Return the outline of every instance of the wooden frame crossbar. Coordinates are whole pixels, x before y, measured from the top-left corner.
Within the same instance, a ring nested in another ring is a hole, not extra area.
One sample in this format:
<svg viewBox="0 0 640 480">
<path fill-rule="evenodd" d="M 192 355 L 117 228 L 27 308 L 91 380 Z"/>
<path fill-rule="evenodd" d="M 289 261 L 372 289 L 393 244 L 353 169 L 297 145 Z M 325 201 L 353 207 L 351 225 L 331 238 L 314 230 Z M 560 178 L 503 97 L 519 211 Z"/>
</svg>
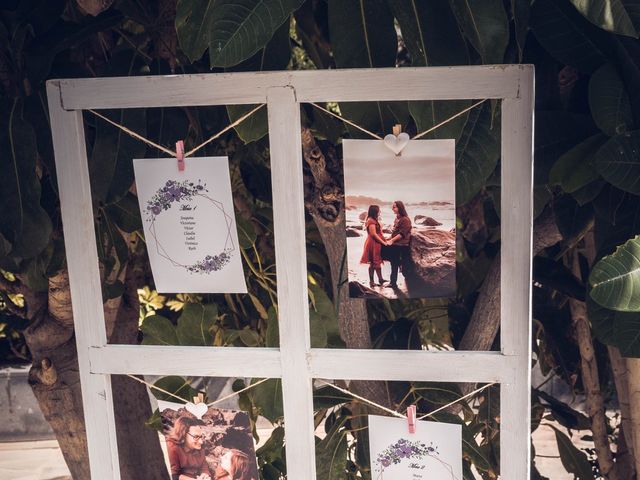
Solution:
<svg viewBox="0 0 640 480">
<path fill-rule="evenodd" d="M 531 278 L 533 133 L 533 67 L 526 65 L 267 72 L 57 80 L 48 81 L 47 87 L 74 316 L 91 473 L 94 479 L 120 479 L 110 374 L 144 374 L 282 378 L 288 479 L 315 480 L 315 462 L 312 385 L 313 378 L 469 382 L 501 382 L 501 478 L 508 480 L 529 479 L 530 445 Z M 501 212 L 502 223 L 501 278 L 501 350 L 497 352 L 439 352 L 311 349 L 310 342 L 305 240 L 304 198 L 300 130 L 300 103 L 311 102 L 482 99 L 502 99 Z M 267 103 L 269 127 L 279 313 L 280 349 L 108 345 L 105 326 L 82 112 L 89 109 L 138 108 Z"/>
</svg>

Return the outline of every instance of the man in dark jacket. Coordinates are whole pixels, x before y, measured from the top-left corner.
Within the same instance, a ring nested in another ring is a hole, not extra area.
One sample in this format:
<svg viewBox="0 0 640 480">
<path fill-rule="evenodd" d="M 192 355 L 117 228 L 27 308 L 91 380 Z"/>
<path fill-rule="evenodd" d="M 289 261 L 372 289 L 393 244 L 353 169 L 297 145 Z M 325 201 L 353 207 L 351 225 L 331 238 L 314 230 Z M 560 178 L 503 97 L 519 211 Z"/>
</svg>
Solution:
<svg viewBox="0 0 640 480">
<path fill-rule="evenodd" d="M 397 281 L 399 266 L 408 258 L 412 224 L 405 207 L 402 201 L 397 200 L 393 202 L 392 208 L 396 218 L 392 229 L 391 238 L 387 241 L 390 246 L 388 250 L 388 255 L 391 266 L 391 270 L 390 283 L 388 287 L 393 288 L 397 288 Z"/>
</svg>

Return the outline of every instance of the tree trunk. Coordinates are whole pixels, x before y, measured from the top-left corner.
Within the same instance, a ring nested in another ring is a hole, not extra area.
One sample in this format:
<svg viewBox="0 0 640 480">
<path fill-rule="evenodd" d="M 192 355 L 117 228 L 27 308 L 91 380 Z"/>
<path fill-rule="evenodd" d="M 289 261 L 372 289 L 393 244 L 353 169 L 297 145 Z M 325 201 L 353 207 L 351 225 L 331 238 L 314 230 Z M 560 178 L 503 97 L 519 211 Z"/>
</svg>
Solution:
<svg viewBox="0 0 640 480">
<path fill-rule="evenodd" d="M 305 200 L 306 206 L 319 231 L 328 256 L 332 282 L 334 303 L 337 307 L 338 319 L 341 337 L 349 349 L 372 349 L 372 344 L 365 299 L 349 299 L 346 262 L 346 247 L 344 205 L 344 189 L 340 182 L 335 180 L 336 174 L 332 175 L 327 165 L 327 158 L 316 142 L 310 129 L 302 128 L 303 156 L 311 171 L 312 177 L 305 187 Z M 390 406 L 391 400 L 387 394 L 384 382 L 376 381 L 352 381 L 351 388 L 354 392 L 372 401 L 385 406 Z M 339 171 L 337 164 L 333 170 Z"/>
<path fill-rule="evenodd" d="M 569 298 L 570 309 L 576 340 L 579 348 L 581 361 L 581 376 L 585 391 L 587 413 L 591 420 L 591 427 L 597 459 L 600 471 L 604 477 L 610 480 L 618 480 L 617 472 L 614 468 L 613 456 L 609 443 L 603 397 L 600 387 L 598 366 L 595 354 L 587 312 L 586 303 L 574 298 Z M 569 255 L 569 265 L 574 275 L 578 278 L 582 278 L 579 261 L 579 254 L 575 249 Z"/>
<path fill-rule="evenodd" d="M 75 340 L 70 290 L 67 272 L 63 271 L 49 279 L 49 292 L 35 293 L 25 287 L 21 289 L 28 309 L 27 316 L 32 323 L 25 332 L 25 337 L 33 358 L 33 364 L 29 376 L 30 384 L 45 417 L 52 427 L 72 476 L 76 480 L 90 479 L 86 434 Z M 151 414 L 150 402 L 145 387 L 125 377 L 113 377 L 112 382 L 122 479 L 166 479 L 168 476 L 157 434 L 143 424 Z M 113 343 L 136 343 L 138 327 L 138 305 L 135 282 L 131 281 L 136 271 L 132 268 L 127 272 L 125 297 L 105 302 L 105 317 L 107 330 Z"/>
<path fill-rule="evenodd" d="M 635 454 L 635 464 L 636 472 L 640 472 L 640 447 L 640 359 L 636 358 L 626 358 L 629 389 L 629 399 L 632 428 L 633 450 Z"/>
</svg>

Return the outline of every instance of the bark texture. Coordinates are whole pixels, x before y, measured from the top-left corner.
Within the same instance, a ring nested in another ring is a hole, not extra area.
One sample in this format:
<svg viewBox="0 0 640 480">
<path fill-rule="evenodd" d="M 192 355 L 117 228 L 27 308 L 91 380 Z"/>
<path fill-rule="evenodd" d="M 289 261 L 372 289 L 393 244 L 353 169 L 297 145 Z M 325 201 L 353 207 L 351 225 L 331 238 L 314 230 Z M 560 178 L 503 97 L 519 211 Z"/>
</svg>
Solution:
<svg viewBox="0 0 640 480">
<path fill-rule="evenodd" d="M 25 332 L 25 338 L 33 357 L 33 364 L 29 376 L 30 384 L 45 417 L 52 427 L 72 476 L 76 480 L 90 480 L 90 476 L 77 355 L 74 332 L 74 321 L 71 305 L 71 295 L 67 271 L 63 270 L 49 279 L 49 287 L 47 292 L 34 292 L 22 284 L 19 289 L 25 296 L 26 316 L 32 323 Z M 168 476 L 157 434 L 145 426 L 144 422 L 152 413 L 145 387 L 125 377 L 113 377 L 112 381 L 122 480 L 139 478 L 165 480 Z M 106 327 L 112 343 L 136 343 L 138 327 L 138 303 L 134 276 L 137 272 L 134 261 L 126 272 L 127 291 L 124 296 L 105 302 L 105 315 Z"/>
<path fill-rule="evenodd" d="M 310 129 L 302 128 L 302 137 L 303 157 L 310 170 L 311 174 L 305 186 L 305 201 L 307 210 L 313 219 L 319 231 L 327 253 L 330 265 L 334 303 L 337 307 L 338 319 L 341 337 L 349 349 L 372 349 L 372 344 L 365 299 L 349 299 L 347 276 L 344 201 L 344 189 L 340 182 L 335 180 L 340 176 L 336 173 L 341 170 L 334 155 L 326 156 L 318 145 Z M 356 393 L 375 402 L 389 407 L 391 402 L 386 390 L 384 382 L 372 381 L 353 381 L 350 386 Z"/>
<path fill-rule="evenodd" d="M 602 393 L 600 387 L 598 367 L 594 349 L 588 317 L 586 303 L 570 297 L 569 302 L 574 332 L 580 353 L 581 361 L 581 376 L 585 391 L 587 413 L 591 420 L 591 427 L 597 459 L 600 471 L 604 477 L 610 480 L 618 480 L 618 474 L 614 467 L 613 456 L 610 446 L 607 431 L 607 424 Z M 582 278 L 578 254 L 575 250 L 569 256 L 570 265 L 573 273 L 577 278 Z"/>
</svg>

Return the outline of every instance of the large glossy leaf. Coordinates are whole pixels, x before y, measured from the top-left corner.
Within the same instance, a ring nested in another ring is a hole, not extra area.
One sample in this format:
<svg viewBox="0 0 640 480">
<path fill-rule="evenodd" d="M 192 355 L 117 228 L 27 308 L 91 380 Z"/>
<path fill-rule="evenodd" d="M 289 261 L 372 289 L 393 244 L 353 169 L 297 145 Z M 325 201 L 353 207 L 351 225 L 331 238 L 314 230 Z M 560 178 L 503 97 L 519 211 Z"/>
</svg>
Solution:
<svg viewBox="0 0 640 480">
<path fill-rule="evenodd" d="M 470 112 L 469 118 L 463 130 L 460 141 L 456 143 L 456 204 L 462 205 L 471 199 L 483 186 L 496 167 L 500 152 L 499 121 L 492 129 L 491 120 L 491 106 L 485 103 Z"/>
<path fill-rule="evenodd" d="M 273 423 L 284 416 L 282 400 L 282 384 L 280 379 L 271 379 L 256 386 L 249 391 L 249 396 L 252 402 L 258 410 L 258 413 Z M 255 383 L 255 379 L 252 383 Z"/>
<path fill-rule="evenodd" d="M 180 0 L 177 5 L 176 26 L 179 41 L 183 50 L 192 61 L 199 59 L 208 47 L 211 67 L 230 67 L 238 64 L 263 49 L 274 33 L 282 24 L 288 22 L 291 13 L 302 4 L 304 0 Z"/>
<path fill-rule="evenodd" d="M 344 420 L 340 421 L 336 421 L 325 437 L 316 444 L 316 466 L 317 478 L 329 480 L 342 480 L 346 478 L 345 473 L 347 462 L 347 445 L 346 434 L 343 428 Z"/>
<path fill-rule="evenodd" d="M 622 190 L 636 195 L 640 194 L 640 129 L 626 134 L 613 137 L 604 144 L 597 152 L 594 159 L 594 164 L 597 170 L 603 178 L 616 187 Z"/>
<path fill-rule="evenodd" d="M 395 64 L 397 48 L 397 36 L 392 15 L 385 0 L 330 0 L 328 13 L 330 34 L 336 66 L 340 68 L 360 68 L 393 67 Z M 343 116 L 371 131 L 378 133 L 388 133 L 395 123 L 407 124 L 408 110 L 406 102 L 386 102 L 349 103 L 343 102 L 339 105 Z M 361 132 L 353 130 L 353 136 L 362 136 Z"/>
<path fill-rule="evenodd" d="M 544 48 L 559 61 L 566 65 L 570 65 L 585 73 L 590 73 L 606 62 L 607 55 L 603 50 L 603 38 L 606 34 L 583 18 L 567 0 L 536 0 L 531 10 L 531 27 L 537 39 Z"/>
<path fill-rule="evenodd" d="M 466 36 L 479 54 L 485 64 L 499 64 L 503 62 L 505 51 L 509 41 L 509 23 L 503 2 L 499 0 L 470 1 L 466 0 L 451 0 L 452 5 Z"/>
<path fill-rule="evenodd" d="M 144 157 L 146 145 L 118 128 L 95 116 L 96 128 L 96 134 L 89 165 L 92 194 L 94 201 L 100 203 L 115 203 L 124 196 L 130 188 L 134 179 L 132 159 Z M 124 109 L 118 110 L 101 111 L 101 114 L 143 136 L 146 136 L 146 112 L 142 109 Z M 109 66 L 109 74 L 130 76 L 140 73 L 144 66 L 137 55 L 126 51 L 115 56 Z"/>
<path fill-rule="evenodd" d="M 603 258 L 593 266 L 589 279 L 592 289 L 589 294 L 599 304 L 607 308 L 618 311 L 640 311 L 640 236 L 636 236 L 621 246 L 612 254 Z"/>
<path fill-rule="evenodd" d="M 599 27 L 610 32 L 637 38 L 638 35 L 631 19 L 622 0 L 571 0 L 571 2 L 590 22 Z"/>
<path fill-rule="evenodd" d="M 9 105 L 3 103 L 0 107 L 1 116 L 0 121 L 0 168 L 3 173 L 0 177 L 0 232 L 13 246 L 7 254 L 17 260 L 35 257 L 48 245 L 52 226 L 49 217 L 40 204 L 41 194 L 41 186 L 36 171 L 38 155 L 36 147 L 36 135 L 30 124 L 23 117 L 22 104 L 16 101 Z"/>
<path fill-rule="evenodd" d="M 625 133 L 633 128 L 633 114 L 629 97 L 622 80 L 615 68 L 612 64 L 607 63 L 598 69 L 592 76 L 589 83 L 589 105 L 596 125 L 609 136 Z"/>
<path fill-rule="evenodd" d="M 511 0 L 511 5 L 516 34 L 516 39 L 520 55 L 520 61 L 522 61 L 522 53 L 524 49 L 529 27 L 531 4 L 530 0 Z"/>
<path fill-rule="evenodd" d="M 586 115 L 574 114 L 563 111 L 538 111 L 535 118 L 535 156 L 534 181 L 536 185 L 544 185 L 549 183 L 549 172 L 560 156 L 564 154 L 579 143 L 598 132 L 591 118 Z"/>
<path fill-rule="evenodd" d="M 284 23 L 276 32 L 265 48 L 249 59 L 234 67 L 231 71 L 260 71 L 283 70 L 287 67 L 291 54 L 288 23 Z M 234 128 L 245 144 L 258 140 L 268 133 L 267 108 L 262 108 Z M 228 105 L 227 110 L 229 119 L 233 122 L 255 108 L 257 105 Z"/>
<path fill-rule="evenodd" d="M 600 175 L 596 172 L 592 162 L 593 158 L 598 150 L 608 138 L 602 134 L 597 134 L 582 142 L 561 156 L 554 164 L 549 173 L 549 183 L 552 185 L 560 185 L 565 192 L 571 193 L 576 191 L 597 179 Z"/>
<path fill-rule="evenodd" d="M 596 212 L 596 219 L 594 231 L 598 257 L 610 254 L 620 245 L 640 233 L 640 197 L 621 191 L 607 184 L 593 201 Z"/>
<path fill-rule="evenodd" d="M 469 63 L 467 47 L 448 0 L 389 0 L 389 4 L 400 26 L 404 42 L 410 52 L 413 66 L 465 65 Z M 470 102 L 458 100 L 454 101 L 441 101 L 409 102 L 409 110 L 416 123 L 418 132 L 424 131 L 442 122 L 464 109 Z M 453 138 L 458 139 L 469 115 L 465 114 L 440 127 L 426 138 Z"/>
<path fill-rule="evenodd" d="M 142 345 L 179 345 L 178 338 L 174 325 L 166 318 L 159 315 L 152 315 L 145 318 L 141 326 L 141 330 L 143 333 Z"/>
<path fill-rule="evenodd" d="M 615 312 L 613 327 L 613 334 L 615 341 L 615 346 L 619 349 L 621 354 L 625 357 L 640 358 L 640 312 Z"/>
<path fill-rule="evenodd" d="M 157 380 L 154 384 L 157 387 L 162 390 L 150 389 L 153 395 L 159 400 L 174 402 L 179 401 L 175 396 L 180 398 L 187 402 L 193 401 L 193 398 L 198 395 L 198 391 L 192 388 L 188 381 L 182 377 L 178 376 L 166 376 Z M 169 395 L 163 392 L 171 393 L 173 395 Z"/>
<path fill-rule="evenodd" d="M 180 345 L 201 346 L 213 346 L 213 336 L 212 329 L 216 322 L 218 311 L 217 306 L 213 304 L 187 303 L 184 307 L 181 315 L 178 320 L 176 330 L 177 335 Z"/>
<path fill-rule="evenodd" d="M 130 233 L 142 229 L 142 222 L 137 198 L 132 193 L 128 192 L 119 202 L 108 205 L 105 210 L 112 222 L 123 231 Z"/>
<path fill-rule="evenodd" d="M 567 471 L 575 475 L 575 478 L 582 480 L 593 480 L 594 478 L 589 461 L 585 453 L 574 446 L 570 438 L 560 430 L 552 426 L 550 427 L 554 430 L 558 446 L 558 450 L 560 455 L 561 461 Z"/>
</svg>

